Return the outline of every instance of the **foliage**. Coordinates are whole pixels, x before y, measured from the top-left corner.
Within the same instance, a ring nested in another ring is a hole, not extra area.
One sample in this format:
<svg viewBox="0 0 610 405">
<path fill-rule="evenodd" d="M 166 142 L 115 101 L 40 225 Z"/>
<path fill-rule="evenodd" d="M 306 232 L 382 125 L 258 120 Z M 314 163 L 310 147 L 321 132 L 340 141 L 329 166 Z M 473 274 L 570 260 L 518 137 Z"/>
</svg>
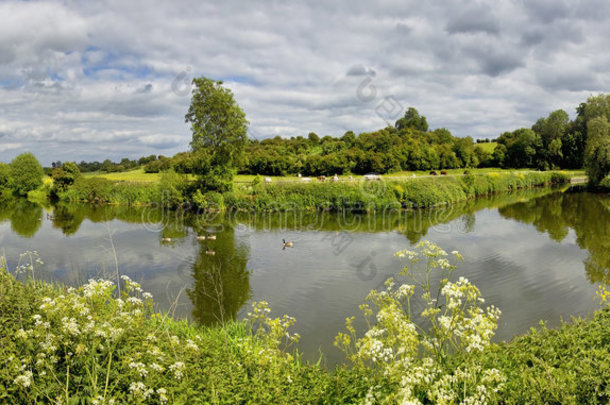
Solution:
<svg viewBox="0 0 610 405">
<path fill-rule="evenodd" d="M 106 280 L 92 280 L 78 289 L 51 286 L 31 279 L 24 286 L 0 267 L 0 341 L 0 401 L 11 403 L 45 402 L 110 404 L 115 403 L 233 403 L 237 402 L 260 403 L 316 402 L 323 396 L 331 378 L 317 367 L 305 364 L 285 345 L 299 338 L 286 330 L 295 321 L 288 318 L 270 318 L 265 303 L 255 304 L 249 322 L 229 323 L 220 327 L 204 329 L 153 312 L 152 295 L 142 291 L 138 284 L 123 275 L 117 299 L 117 284 Z"/>
<path fill-rule="evenodd" d="M 171 169 L 171 159 L 164 157 L 160 157 L 159 159 L 153 160 L 147 163 L 144 167 L 144 173 L 157 173 Z"/>
<path fill-rule="evenodd" d="M 76 179 L 73 185 L 65 191 L 58 194 L 59 199 L 66 202 L 114 203 L 130 205 L 160 203 L 161 199 L 160 187 L 155 184 L 127 182 L 117 182 L 99 177 L 86 177 L 82 176 Z"/>
<path fill-rule="evenodd" d="M 10 164 L 10 186 L 16 194 L 23 195 L 27 195 L 27 193 L 40 187 L 43 183 L 42 179 L 44 174 L 42 167 L 36 158 L 32 153 L 23 153 L 15 158 Z"/>
<path fill-rule="evenodd" d="M 161 174 L 158 186 L 162 201 L 162 205 L 166 207 L 174 208 L 182 205 L 185 200 L 185 197 L 188 185 L 186 175 L 177 173 L 171 170 Z"/>
<path fill-rule="evenodd" d="M 418 178 L 386 181 L 328 182 L 312 182 L 280 184 L 276 183 L 260 183 L 255 186 L 238 188 L 235 192 L 225 195 L 224 206 L 242 209 L 276 210 L 309 209 L 367 211 L 376 210 L 380 211 L 402 208 L 422 208 L 458 202 L 482 195 L 552 184 L 561 184 L 569 182 L 569 177 L 559 172 L 529 172 L 525 173 L 499 172 L 492 172 L 487 174 L 472 174 L 431 178 Z"/>
<path fill-rule="evenodd" d="M 590 185 L 597 186 L 610 172 L 610 125 L 605 115 L 591 119 L 587 124 L 588 136 L 585 152 L 585 161 L 586 171 L 589 178 Z"/>
<path fill-rule="evenodd" d="M 411 128 L 419 131 L 428 132 L 428 124 L 425 116 L 420 116 L 418 110 L 410 106 L 405 113 L 403 117 L 396 121 L 395 125 L 396 129 L 401 130 L 407 128 Z"/>
<path fill-rule="evenodd" d="M 210 170 L 204 171 L 201 186 L 209 190 L 226 191 L 230 189 L 234 173 L 234 167 L 239 164 L 247 139 L 247 128 L 248 122 L 244 113 L 237 104 L 230 90 L 222 86 L 223 82 L 203 77 L 193 79 L 194 88 L 192 93 L 191 104 L 184 120 L 191 125 L 192 136 L 191 147 L 195 153 L 203 152 L 209 156 Z"/>
<path fill-rule="evenodd" d="M 8 164 L 0 162 L 0 192 L 9 187 L 10 183 L 10 167 Z"/>
<path fill-rule="evenodd" d="M 537 329 L 532 328 L 529 334 L 516 338 L 512 341 L 493 348 L 476 358 L 483 367 L 496 367 L 508 377 L 504 388 L 503 403 L 512 404 L 534 403 L 539 404 L 601 404 L 610 402 L 610 388 L 607 383 L 610 379 L 610 341 L 608 333 L 610 329 L 610 308 L 606 307 L 596 313 L 591 320 L 574 319 L 571 324 L 563 323 L 561 327 L 555 330 L 547 329 L 543 324 Z"/>
<path fill-rule="evenodd" d="M 355 369 L 368 377 L 369 385 L 364 402 L 385 404 L 408 403 L 418 404 L 431 402 L 442 404 L 486 402 L 496 399 L 505 379 L 497 369 L 491 368 L 487 369 L 465 359 L 455 363 L 452 355 L 456 353 L 473 353 L 480 352 L 487 348 L 497 326 L 500 311 L 492 306 L 483 309 L 479 306 L 483 301 L 477 288 L 461 276 L 457 282 L 451 280 L 455 265 L 451 264 L 446 252 L 432 243 L 425 241 L 417 245 L 418 251 L 403 250 L 396 255 L 408 259 L 410 264 L 404 267 L 400 274 L 409 278 L 413 284 L 402 284 L 397 286 L 393 278 L 387 280 L 383 291 L 372 290 L 367 298 L 368 303 L 360 306 L 369 330 L 359 339 L 354 325 L 355 318 L 348 318 L 345 323 L 349 333 L 339 333 L 334 344 L 343 350 Z M 413 315 L 411 299 L 417 292 L 423 300 L 423 311 Z M 423 271 L 419 274 L 415 267 L 423 263 Z M 453 251 L 452 256 L 461 260 L 459 253 Z M 432 285 L 432 278 L 439 279 L 438 285 Z"/>
<path fill-rule="evenodd" d="M 52 170 L 53 188 L 53 194 L 56 194 L 61 191 L 64 191 L 73 184 L 76 179 L 82 175 L 76 163 L 72 162 L 65 162 L 59 167 L 57 167 Z"/>
</svg>

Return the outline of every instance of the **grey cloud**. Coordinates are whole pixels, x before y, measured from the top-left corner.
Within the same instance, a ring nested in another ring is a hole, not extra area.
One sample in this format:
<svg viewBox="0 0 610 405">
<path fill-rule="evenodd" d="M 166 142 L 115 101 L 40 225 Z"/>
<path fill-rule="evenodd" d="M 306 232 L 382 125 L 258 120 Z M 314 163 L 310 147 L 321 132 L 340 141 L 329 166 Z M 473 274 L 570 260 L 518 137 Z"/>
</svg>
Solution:
<svg viewBox="0 0 610 405">
<path fill-rule="evenodd" d="M 455 17 L 451 17 L 447 23 L 446 28 L 448 32 L 452 34 L 459 33 L 475 33 L 479 32 L 496 35 L 500 32 L 500 27 L 498 19 L 493 15 L 490 7 L 486 6 L 474 6 L 468 5 L 462 10 L 451 10 L 451 12 L 457 11 L 458 13 Z"/>
<path fill-rule="evenodd" d="M 374 77 L 376 75 L 376 71 L 372 68 L 359 64 L 360 65 L 354 65 L 349 68 L 346 74 L 348 76 L 370 76 Z"/>
</svg>

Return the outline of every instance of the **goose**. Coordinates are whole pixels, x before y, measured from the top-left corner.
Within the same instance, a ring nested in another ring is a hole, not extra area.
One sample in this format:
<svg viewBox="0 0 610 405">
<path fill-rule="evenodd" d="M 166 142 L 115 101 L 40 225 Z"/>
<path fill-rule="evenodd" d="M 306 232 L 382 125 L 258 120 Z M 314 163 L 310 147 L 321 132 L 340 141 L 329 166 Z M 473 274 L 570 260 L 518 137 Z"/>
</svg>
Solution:
<svg viewBox="0 0 610 405">
<path fill-rule="evenodd" d="M 293 247 L 293 242 L 291 241 L 287 241 L 284 239 L 282 239 L 283 243 L 283 248 L 286 249 L 284 248 L 289 248 Z"/>
<path fill-rule="evenodd" d="M 215 251 L 210 249 L 206 246 L 205 254 L 208 255 L 213 255 L 211 256 L 215 255 Z"/>
<path fill-rule="evenodd" d="M 216 240 L 216 235 L 210 234 L 208 234 L 207 239 L 210 240 Z"/>
<path fill-rule="evenodd" d="M 197 240 L 202 241 L 206 239 L 207 238 L 203 235 L 198 235 L 197 238 Z"/>
<path fill-rule="evenodd" d="M 171 242 L 172 239 L 168 237 L 163 237 L 162 240 L 162 242 Z"/>
</svg>

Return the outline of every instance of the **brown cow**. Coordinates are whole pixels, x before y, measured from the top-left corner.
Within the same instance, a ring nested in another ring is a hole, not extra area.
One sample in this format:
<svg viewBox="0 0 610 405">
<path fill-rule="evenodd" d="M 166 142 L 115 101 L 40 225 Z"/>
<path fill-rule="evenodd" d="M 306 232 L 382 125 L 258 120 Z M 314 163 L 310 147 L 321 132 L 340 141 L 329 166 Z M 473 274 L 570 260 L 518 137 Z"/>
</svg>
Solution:
<svg viewBox="0 0 610 405">
<path fill-rule="evenodd" d="M 431 175 L 435 176 L 439 174 L 435 171 L 430 171 L 430 175 Z"/>
<path fill-rule="evenodd" d="M 320 181 L 324 181 L 326 180 L 326 176 L 322 175 L 323 176 L 319 176 L 316 178 Z"/>
<path fill-rule="evenodd" d="M 441 175 L 447 175 L 447 171 L 443 170 L 441 171 Z"/>
</svg>

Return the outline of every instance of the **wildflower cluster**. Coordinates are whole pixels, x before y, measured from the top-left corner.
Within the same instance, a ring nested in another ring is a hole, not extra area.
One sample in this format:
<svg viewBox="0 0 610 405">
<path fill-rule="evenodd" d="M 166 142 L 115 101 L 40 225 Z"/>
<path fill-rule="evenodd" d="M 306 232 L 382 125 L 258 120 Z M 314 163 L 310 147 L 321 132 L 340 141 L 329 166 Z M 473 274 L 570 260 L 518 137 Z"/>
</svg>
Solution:
<svg viewBox="0 0 610 405">
<path fill-rule="evenodd" d="M 450 281 L 456 265 L 451 262 L 462 258 L 458 252 L 452 252 L 451 256 L 435 244 L 425 241 L 417 245 L 418 251 L 405 250 L 398 252 L 395 256 L 409 259 L 409 265 L 403 267 L 400 275 L 408 277 L 413 283 L 397 285 L 394 279 L 387 280 L 384 291 L 370 291 L 365 304 L 360 307 L 369 329 L 359 338 L 354 327 L 355 318 L 348 318 L 346 322 L 347 333 L 339 333 L 334 344 L 344 351 L 351 362 L 358 369 L 368 371 L 375 383 L 371 385 L 365 398 L 365 403 L 400 403 L 417 404 L 431 402 L 441 404 L 484 404 L 502 388 L 504 378 L 497 369 L 484 369 L 466 360 L 457 365 L 449 362 L 450 354 L 468 353 L 483 350 L 489 346 L 501 312 L 493 306 L 483 309 L 478 306 L 484 302 L 478 289 L 462 276 L 457 282 Z M 420 292 L 424 306 L 420 313 L 412 314 L 412 297 Z M 417 263 L 424 265 L 423 271 L 414 271 Z M 439 280 L 434 292 L 433 278 Z"/>
<path fill-rule="evenodd" d="M 107 404 L 116 401 L 168 403 L 172 394 L 188 377 L 185 361 L 198 357 L 198 336 L 178 337 L 163 328 L 162 317 L 152 312 L 153 306 L 152 295 L 143 292 L 139 284 L 122 275 L 123 289 L 119 298 L 115 296 L 115 284 L 107 280 L 91 280 L 79 289 L 67 288 L 41 299 L 27 327 L 19 329 L 15 335 L 14 342 L 20 357 L 15 356 L 0 362 L 2 366 L 9 368 L 14 375 L 14 388 L 28 398 L 39 398 L 64 403 L 87 392 L 86 398 L 92 403 Z M 143 329 L 151 332 L 145 338 L 141 336 Z M 150 328 L 150 324 L 157 324 L 159 328 Z M 57 386 L 56 381 L 61 382 L 61 389 Z"/>
<path fill-rule="evenodd" d="M 299 341 L 300 337 L 298 333 L 291 333 L 287 331 L 295 322 L 295 318 L 285 315 L 280 318 L 271 318 L 269 315 L 271 311 L 266 301 L 252 303 L 252 311 L 248 313 L 248 321 L 253 331 L 258 343 L 262 345 L 257 354 L 258 361 L 263 365 L 270 364 L 277 361 L 291 361 L 293 358 L 288 349 L 291 346 Z"/>
</svg>

